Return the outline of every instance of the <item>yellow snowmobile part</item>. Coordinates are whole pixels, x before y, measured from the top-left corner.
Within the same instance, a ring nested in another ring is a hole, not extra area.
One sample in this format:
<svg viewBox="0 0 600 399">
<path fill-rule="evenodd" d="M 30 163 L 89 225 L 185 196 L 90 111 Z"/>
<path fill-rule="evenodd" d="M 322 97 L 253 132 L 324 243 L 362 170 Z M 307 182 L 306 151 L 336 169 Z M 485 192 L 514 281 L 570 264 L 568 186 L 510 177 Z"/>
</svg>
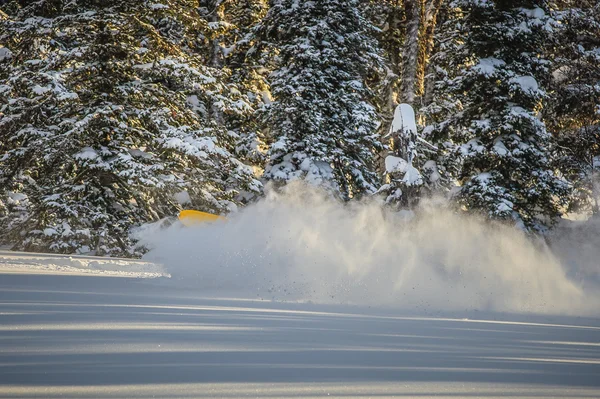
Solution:
<svg viewBox="0 0 600 399">
<path fill-rule="evenodd" d="M 219 220 L 225 220 L 225 218 L 221 216 L 199 211 L 193 210 L 182 210 L 179 214 L 179 219 L 183 225 L 188 226 L 194 226 L 202 223 L 218 221 Z"/>
</svg>

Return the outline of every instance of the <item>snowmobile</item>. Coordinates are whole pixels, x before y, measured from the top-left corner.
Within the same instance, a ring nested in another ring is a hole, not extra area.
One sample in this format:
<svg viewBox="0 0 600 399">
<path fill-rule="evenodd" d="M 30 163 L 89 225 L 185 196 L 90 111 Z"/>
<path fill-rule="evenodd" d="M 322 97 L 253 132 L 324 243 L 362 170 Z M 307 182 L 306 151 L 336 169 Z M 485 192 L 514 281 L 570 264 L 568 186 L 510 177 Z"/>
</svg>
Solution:
<svg viewBox="0 0 600 399">
<path fill-rule="evenodd" d="M 204 223 L 208 222 L 212 222 L 222 220 L 227 220 L 222 216 L 195 210 L 182 210 L 179 214 L 178 218 L 184 226 L 193 226 Z"/>
</svg>

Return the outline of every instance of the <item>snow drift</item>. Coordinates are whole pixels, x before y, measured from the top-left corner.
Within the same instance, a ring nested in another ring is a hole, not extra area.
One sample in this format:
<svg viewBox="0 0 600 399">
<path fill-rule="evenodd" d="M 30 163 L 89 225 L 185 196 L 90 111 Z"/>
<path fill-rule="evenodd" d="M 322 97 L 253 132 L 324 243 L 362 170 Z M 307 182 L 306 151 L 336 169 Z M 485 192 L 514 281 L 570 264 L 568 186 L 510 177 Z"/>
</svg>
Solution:
<svg viewBox="0 0 600 399">
<path fill-rule="evenodd" d="M 479 310 L 557 314 L 598 314 L 598 295 L 594 287 L 584 289 L 569 277 L 560 260 L 541 243 L 534 243 L 520 232 L 509 227 L 455 214 L 432 204 L 421 207 L 414 218 L 401 213 L 388 212 L 377 202 L 341 204 L 304 185 L 290 185 L 281 193 L 269 192 L 265 199 L 230 217 L 228 221 L 188 229 L 176 224 L 165 230 L 155 231 L 142 237 L 143 242 L 151 248 L 145 259 L 163 263 L 175 278 L 204 290 L 219 290 L 225 293 L 254 298 L 361 304 L 393 307 L 419 311 L 448 311 Z"/>
</svg>

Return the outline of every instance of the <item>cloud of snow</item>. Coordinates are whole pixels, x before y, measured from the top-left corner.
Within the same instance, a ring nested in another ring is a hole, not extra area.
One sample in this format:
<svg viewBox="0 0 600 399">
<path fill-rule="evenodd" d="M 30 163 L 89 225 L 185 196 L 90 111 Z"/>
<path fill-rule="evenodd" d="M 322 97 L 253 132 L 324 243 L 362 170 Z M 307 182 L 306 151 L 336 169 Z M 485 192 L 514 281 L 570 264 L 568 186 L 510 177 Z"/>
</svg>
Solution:
<svg viewBox="0 0 600 399">
<path fill-rule="evenodd" d="M 598 287 L 584 287 L 564 268 L 559 259 L 540 243 L 534 243 L 517 230 L 454 213 L 431 204 L 420 209 L 414 218 L 406 217 L 406 213 L 387 212 L 378 202 L 341 204 L 301 184 L 287 186 L 283 193 L 269 192 L 265 199 L 229 217 L 228 221 L 185 228 L 178 223 L 144 237 L 145 243 L 153 249 L 145 257 L 149 260 L 162 262 L 175 279 L 204 291 L 241 297 L 383 306 L 424 312 L 473 310 L 555 314 L 598 314 Z"/>
<path fill-rule="evenodd" d="M 563 265 L 568 265 L 567 270 L 568 276 L 586 291 L 592 291 L 596 288 L 600 287 L 600 217 L 593 217 L 586 220 L 567 220 L 563 222 L 559 228 L 555 229 L 550 237 L 552 242 L 552 246 Z"/>
</svg>

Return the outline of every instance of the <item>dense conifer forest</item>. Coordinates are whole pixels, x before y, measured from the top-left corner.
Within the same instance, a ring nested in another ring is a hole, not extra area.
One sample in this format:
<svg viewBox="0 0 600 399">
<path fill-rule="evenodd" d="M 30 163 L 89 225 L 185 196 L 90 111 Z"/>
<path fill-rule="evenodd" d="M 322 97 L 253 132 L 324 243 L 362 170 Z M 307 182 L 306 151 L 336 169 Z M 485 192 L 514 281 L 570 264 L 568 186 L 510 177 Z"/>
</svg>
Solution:
<svg viewBox="0 0 600 399">
<path fill-rule="evenodd" d="M 142 253 L 131 233 L 136 227 L 174 216 L 185 208 L 226 215 L 260 199 L 264 192 L 298 180 L 319 187 L 341 202 L 376 198 L 393 210 L 411 211 L 427 198 L 441 198 L 457 212 L 467 212 L 506 222 L 533 235 L 547 234 L 566 214 L 593 216 L 600 212 L 600 3 L 592 0 L 116 0 L 0 0 L 0 244 L 19 250 L 137 257 Z"/>
</svg>

